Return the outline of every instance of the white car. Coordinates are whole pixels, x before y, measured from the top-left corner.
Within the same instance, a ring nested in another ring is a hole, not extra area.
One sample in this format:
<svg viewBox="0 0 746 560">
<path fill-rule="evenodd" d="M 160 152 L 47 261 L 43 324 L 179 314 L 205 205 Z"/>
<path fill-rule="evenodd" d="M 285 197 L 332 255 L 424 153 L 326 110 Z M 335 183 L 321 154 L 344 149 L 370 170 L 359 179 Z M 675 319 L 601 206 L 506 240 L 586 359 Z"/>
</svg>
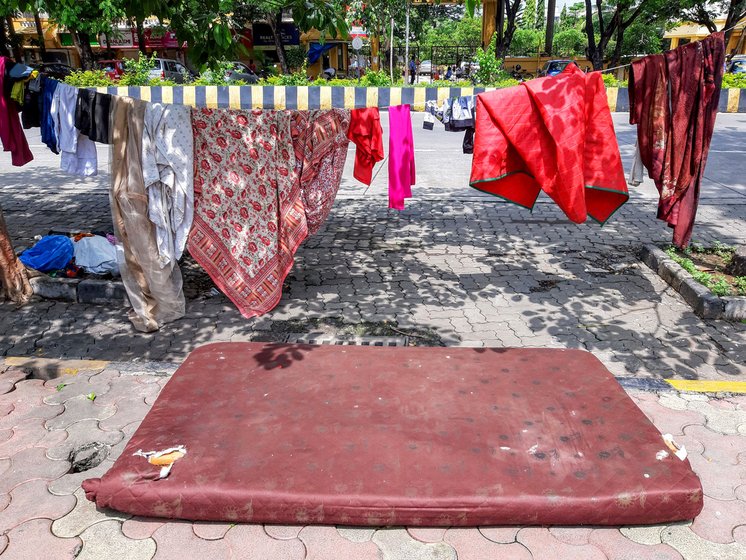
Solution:
<svg viewBox="0 0 746 560">
<path fill-rule="evenodd" d="M 425 60 L 420 63 L 418 70 L 418 74 L 431 74 L 432 72 L 432 61 L 430 60 Z"/>
<path fill-rule="evenodd" d="M 155 66 L 150 72 L 150 78 L 159 79 L 170 80 L 177 83 L 183 83 L 185 76 L 189 77 L 193 74 L 182 64 L 176 60 L 172 59 L 154 58 Z"/>
</svg>

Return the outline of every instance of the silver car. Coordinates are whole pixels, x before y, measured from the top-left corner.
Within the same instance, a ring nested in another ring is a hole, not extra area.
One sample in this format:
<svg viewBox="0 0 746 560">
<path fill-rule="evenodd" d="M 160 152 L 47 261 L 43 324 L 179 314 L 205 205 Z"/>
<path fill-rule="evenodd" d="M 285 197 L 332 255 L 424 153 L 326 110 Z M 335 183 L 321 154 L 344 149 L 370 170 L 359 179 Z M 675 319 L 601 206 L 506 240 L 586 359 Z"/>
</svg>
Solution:
<svg viewBox="0 0 746 560">
<path fill-rule="evenodd" d="M 173 59 L 156 58 L 154 61 L 155 66 L 150 72 L 150 78 L 169 80 L 178 83 L 183 83 L 185 79 L 189 79 L 192 75 L 188 68 L 178 61 Z"/>
</svg>

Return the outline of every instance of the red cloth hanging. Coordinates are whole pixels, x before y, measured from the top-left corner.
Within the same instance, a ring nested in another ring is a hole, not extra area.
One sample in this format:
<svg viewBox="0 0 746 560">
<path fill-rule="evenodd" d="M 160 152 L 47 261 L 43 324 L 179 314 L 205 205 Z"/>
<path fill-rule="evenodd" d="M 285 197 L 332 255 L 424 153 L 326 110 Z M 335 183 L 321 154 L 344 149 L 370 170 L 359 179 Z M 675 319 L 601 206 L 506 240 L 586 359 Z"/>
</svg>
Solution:
<svg viewBox="0 0 746 560">
<path fill-rule="evenodd" d="M 571 221 L 582 224 L 589 216 L 602 224 L 629 199 L 616 137 L 600 72 L 585 74 L 576 65 L 571 65 L 559 76 L 532 80 L 514 87 L 479 94 L 477 98 L 474 149 L 470 186 L 531 209 L 542 189 L 557 203 Z"/>
<path fill-rule="evenodd" d="M 11 160 L 13 166 L 22 166 L 33 160 L 33 155 L 30 150 L 20 122 L 17 108 L 14 102 L 4 95 L 6 87 L 5 81 L 6 69 L 14 64 L 12 60 L 6 57 L 0 56 L 0 140 L 2 143 L 4 151 L 11 151 Z"/>
<path fill-rule="evenodd" d="M 353 175 L 357 180 L 367 185 L 372 182 L 372 171 L 375 163 L 384 159 L 383 138 L 379 111 L 377 107 L 357 109 L 351 111 L 349 130 L 347 134 L 349 139 L 356 145 L 356 151 Z"/>
<path fill-rule="evenodd" d="M 642 161 L 660 194 L 658 218 L 667 222 L 673 230 L 673 243 L 682 249 L 690 241 L 697 209 L 701 180 L 703 175 L 718 108 L 725 53 L 724 34 L 718 31 L 701 41 L 688 44 L 663 54 L 651 55 L 633 63 L 629 84 L 630 106 L 630 124 L 638 124 L 638 144 Z"/>
</svg>

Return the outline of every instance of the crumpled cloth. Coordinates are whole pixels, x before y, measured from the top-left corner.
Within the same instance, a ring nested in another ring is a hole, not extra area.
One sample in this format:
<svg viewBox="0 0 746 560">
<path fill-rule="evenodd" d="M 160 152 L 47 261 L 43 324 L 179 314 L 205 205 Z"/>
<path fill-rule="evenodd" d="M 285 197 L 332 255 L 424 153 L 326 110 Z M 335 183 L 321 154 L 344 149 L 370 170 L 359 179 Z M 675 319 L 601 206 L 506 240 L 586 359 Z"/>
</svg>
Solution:
<svg viewBox="0 0 746 560">
<path fill-rule="evenodd" d="M 293 118 L 291 129 L 296 160 L 295 169 L 299 177 L 309 236 L 316 234 L 328 217 L 334 203 L 340 184 L 346 159 L 349 142 L 347 135 L 350 122 L 350 111 L 342 109 L 302 111 L 292 112 Z"/>
<path fill-rule="evenodd" d="M 355 162 L 353 172 L 354 178 L 369 186 L 372 180 L 372 173 L 375 163 L 384 159 L 383 140 L 379 109 L 375 107 L 362 109 L 355 109 L 351 111 L 348 137 L 356 146 Z"/>
<path fill-rule="evenodd" d="M 283 111 L 216 110 L 203 108 L 194 110 L 192 124 L 194 133 L 195 161 L 194 194 L 195 198 L 193 226 L 188 239 L 188 249 L 193 258 L 203 267 L 223 293 L 235 304 L 242 315 L 248 318 L 266 313 L 276 306 L 281 299 L 283 281 L 293 265 L 295 252 L 308 233 L 300 184 L 297 174 L 291 134 L 291 113 Z"/>
<path fill-rule="evenodd" d="M 688 44 L 663 54 L 651 55 L 632 63 L 632 69 L 629 82 L 630 110 L 630 124 L 638 124 L 638 146 L 642 163 L 655 183 L 660 195 L 657 217 L 673 228 L 673 243 L 680 248 L 686 247 L 690 241 L 697 209 L 701 181 L 705 167 L 719 103 L 725 52 L 724 33 L 717 32 L 698 42 Z"/>
<path fill-rule="evenodd" d="M 474 147 L 470 186 L 531 209 L 542 190 L 553 199 L 572 222 L 584 223 L 589 216 L 603 225 L 629 198 L 618 146 L 601 74 L 597 72 L 586 74 L 574 65 L 568 65 L 567 69 L 557 76 L 532 80 L 510 88 L 479 94 L 477 100 Z"/>
<path fill-rule="evenodd" d="M 11 162 L 13 166 L 22 166 L 33 160 L 33 155 L 30 150 L 28 143 L 22 128 L 16 104 L 6 98 L 4 94 L 6 69 L 14 64 L 10 58 L 0 56 L 0 141 L 3 146 L 3 150 L 11 152 Z"/>
<path fill-rule="evenodd" d="M 121 276 L 132 307 L 129 317 L 137 330 L 148 332 L 157 330 L 164 324 L 183 317 L 185 310 L 182 275 L 176 262 L 163 267 L 159 260 L 154 226 L 148 216 L 148 197 L 144 183 L 141 156 L 144 116 L 147 102 L 126 97 L 112 96 L 112 132 L 111 187 L 110 196 L 113 222 L 116 236 L 123 248 L 118 261 Z"/>
<path fill-rule="evenodd" d="M 194 176 L 193 164 L 194 160 L 193 135 L 191 124 L 191 110 L 190 106 L 149 103 L 145 112 L 142 147 L 143 176 L 148 195 L 149 217 L 155 226 L 159 258 L 163 267 L 179 260 L 183 253 L 192 223 L 194 200 L 193 180 Z"/>
<path fill-rule="evenodd" d="M 119 276 L 119 267 L 118 262 L 117 247 L 111 244 L 106 237 L 96 235 L 82 237 L 74 242 L 74 250 L 75 264 L 91 274 L 104 274 L 109 273 L 115 276 Z"/>
</svg>

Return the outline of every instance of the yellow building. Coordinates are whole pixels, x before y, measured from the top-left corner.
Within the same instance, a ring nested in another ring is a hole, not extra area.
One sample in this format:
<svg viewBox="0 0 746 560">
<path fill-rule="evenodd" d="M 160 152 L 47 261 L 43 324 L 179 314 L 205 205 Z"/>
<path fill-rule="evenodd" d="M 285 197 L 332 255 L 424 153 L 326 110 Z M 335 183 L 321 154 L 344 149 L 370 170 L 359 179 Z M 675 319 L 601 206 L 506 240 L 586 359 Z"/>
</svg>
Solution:
<svg viewBox="0 0 746 560">
<path fill-rule="evenodd" d="M 688 43 L 701 40 L 708 36 L 710 32 L 705 26 L 701 26 L 695 23 L 683 22 L 676 27 L 668 31 L 664 35 L 664 40 L 670 40 L 670 44 L 667 48 L 673 49 Z M 726 55 L 746 54 L 746 18 L 739 22 L 731 34 L 726 50 Z M 719 18 L 714 21 L 718 29 L 723 30 L 725 23 L 725 18 Z"/>
</svg>

